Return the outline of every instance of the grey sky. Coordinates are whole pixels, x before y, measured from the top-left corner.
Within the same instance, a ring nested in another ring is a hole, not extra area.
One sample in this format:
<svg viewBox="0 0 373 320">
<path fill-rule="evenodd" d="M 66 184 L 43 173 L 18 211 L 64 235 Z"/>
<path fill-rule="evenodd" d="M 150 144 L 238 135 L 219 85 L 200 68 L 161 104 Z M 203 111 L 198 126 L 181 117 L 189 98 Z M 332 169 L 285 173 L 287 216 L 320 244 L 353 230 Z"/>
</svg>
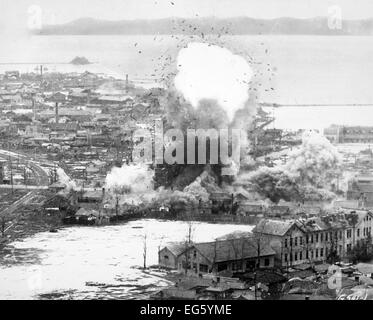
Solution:
<svg viewBox="0 0 373 320">
<path fill-rule="evenodd" d="M 236 16 L 248 16 L 258 18 L 271 18 L 285 16 L 303 18 L 327 15 L 328 7 L 336 4 L 341 6 L 344 19 L 355 19 L 373 17 L 373 0 L 367 0 L 170 0 L 57 0 L 0 0 L 0 28 L 21 28 L 27 26 L 27 9 L 34 4 L 40 6 L 43 11 L 43 23 L 64 23 L 82 17 L 91 17 L 111 20 L 145 18 L 162 18 L 174 16 L 184 17 L 207 16 L 227 17 Z"/>
</svg>

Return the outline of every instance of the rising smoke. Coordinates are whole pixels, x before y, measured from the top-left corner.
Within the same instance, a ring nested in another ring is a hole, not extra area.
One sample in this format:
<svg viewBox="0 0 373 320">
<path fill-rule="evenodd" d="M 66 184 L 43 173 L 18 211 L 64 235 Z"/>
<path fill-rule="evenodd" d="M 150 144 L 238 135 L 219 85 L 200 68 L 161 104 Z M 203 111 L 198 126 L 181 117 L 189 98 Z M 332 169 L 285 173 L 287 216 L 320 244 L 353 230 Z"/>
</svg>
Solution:
<svg viewBox="0 0 373 320">
<path fill-rule="evenodd" d="M 290 201 L 323 200 L 328 200 L 336 196 L 330 191 L 333 184 L 340 174 L 341 156 L 333 145 L 324 137 L 318 133 L 311 131 L 304 134 L 302 140 L 302 145 L 290 153 L 285 164 L 278 165 L 274 167 L 262 167 L 252 173 L 246 173 L 239 177 L 242 183 L 254 188 L 255 191 L 265 198 L 277 203 L 281 200 Z"/>
<path fill-rule="evenodd" d="M 107 176 L 105 182 L 105 187 L 109 198 L 120 198 L 120 204 L 138 205 L 142 203 L 150 202 L 155 195 L 154 187 L 153 183 L 154 171 L 144 164 L 132 164 L 128 165 L 124 165 L 121 167 L 114 167 Z"/>
<path fill-rule="evenodd" d="M 76 190 L 77 188 L 76 183 L 67 175 L 63 169 L 59 168 L 56 170 L 57 178 L 58 182 L 64 185 L 67 190 L 70 191 L 75 189 Z"/>
<path fill-rule="evenodd" d="M 130 165 L 124 165 L 121 167 L 114 167 L 111 171 L 106 178 L 105 185 L 108 190 L 112 190 L 116 192 L 123 193 L 145 193 L 153 190 L 153 183 L 154 171 L 144 164 L 134 164 Z"/>
<path fill-rule="evenodd" d="M 189 44 L 179 52 L 176 63 L 177 72 L 173 82 L 169 86 L 165 100 L 160 102 L 166 106 L 166 119 L 165 130 L 172 128 L 181 129 L 184 133 L 188 129 L 239 129 L 247 131 L 251 124 L 256 111 L 256 104 L 249 100 L 249 85 L 253 72 L 248 62 L 243 58 L 222 47 L 205 43 L 194 42 Z M 170 176 L 172 181 L 169 185 L 153 190 L 153 184 L 154 172 L 145 165 L 125 165 L 121 168 L 114 168 L 106 178 L 106 187 L 110 193 L 121 194 L 131 202 L 136 203 L 160 202 L 162 204 L 170 204 L 176 202 L 191 203 L 195 204 L 201 201 L 208 201 L 210 192 L 222 191 L 224 187 L 221 183 L 221 165 L 172 165 L 166 168 L 164 174 Z M 247 156 L 247 138 L 245 134 L 241 139 L 240 149 L 243 157 Z M 238 168 L 239 164 L 232 163 L 232 167 Z"/>
</svg>

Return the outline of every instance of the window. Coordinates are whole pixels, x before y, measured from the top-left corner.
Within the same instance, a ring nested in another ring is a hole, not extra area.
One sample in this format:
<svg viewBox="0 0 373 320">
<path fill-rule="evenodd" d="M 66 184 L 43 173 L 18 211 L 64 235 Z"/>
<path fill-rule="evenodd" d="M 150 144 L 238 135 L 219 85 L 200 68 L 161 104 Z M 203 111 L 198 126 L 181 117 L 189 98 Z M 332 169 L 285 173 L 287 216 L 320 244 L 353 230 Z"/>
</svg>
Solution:
<svg viewBox="0 0 373 320">
<path fill-rule="evenodd" d="M 309 251 L 307 249 L 306 254 L 306 259 L 309 259 Z"/>
<path fill-rule="evenodd" d="M 288 239 L 285 239 L 284 246 L 286 249 L 288 245 Z"/>
<path fill-rule="evenodd" d="M 270 259 L 269 258 L 265 258 L 264 263 L 265 266 L 269 266 L 270 264 Z"/>
<path fill-rule="evenodd" d="M 297 236 L 296 238 L 295 236 L 294 245 L 297 246 L 298 240 Z"/>
<path fill-rule="evenodd" d="M 193 257 L 196 258 L 197 256 L 197 251 L 195 249 L 193 252 Z"/>
<path fill-rule="evenodd" d="M 199 272 L 206 273 L 208 272 L 208 266 L 204 264 L 199 264 Z"/>
<path fill-rule="evenodd" d="M 303 259 L 303 255 L 302 250 L 299 254 L 299 260 L 302 260 Z"/>
<path fill-rule="evenodd" d="M 357 229 L 357 237 L 361 236 L 360 235 L 360 229 Z"/>
<path fill-rule="evenodd" d="M 320 242 L 323 242 L 324 238 L 323 240 L 324 236 L 323 238 L 324 234 L 322 232 L 320 235 Z"/>
<path fill-rule="evenodd" d="M 195 263 L 193 263 L 193 269 L 196 274 L 197 272 L 197 264 Z"/>
<path fill-rule="evenodd" d="M 169 259 L 169 256 L 168 255 L 164 255 L 164 259 L 167 260 Z"/>
<path fill-rule="evenodd" d="M 313 250 L 310 250 L 311 255 L 311 259 L 313 259 L 314 258 L 314 254 Z"/>
<path fill-rule="evenodd" d="M 303 245 L 303 237 L 300 237 L 300 245 Z"/>
<path fill-rule="evenodd" d="M 339 231 L 339 238 L 341 241 L 342 237 L 342 231 Z"/>
<path fill-rule="evenodd" d="M 319 239 L 319 234 L 316 234 L 315 237 L 315 242 L 317 243 Z"/>
<path fill-rule="evenodd" d="M 294 256 L 294 261 L 297 261 L 298 259 L 298 255 L 295 251 Z"/>
<path fill-rule="evenodd" d="M 288 254 L 285 254 L 284 257 L 284 261 L 287 262 L 288 260 Z"/>
<path fill-rule="evenodd" d="M 256 262 L 251 260 L 247 260 L 249 261 L 246 261 L 246 270 L 254 270 L 256 266 Z"/>
<path fill-rule="evenodd" d="M 327 243 L 328 239 L 328 233 L 325 233 L 325 240 Z"/>
<path fill-rule="evenodd" d="M 313 243 L 313 235 L 311 235 L 311 243 Z"/>
<path fill-rule="evenodd" d="M 351 238 L 352 234 L 352 230 L 350 229 L 349 228 L 346 232 L 346 236 L 347 238 Z"/>
<path fill-rule="evenodd" d="M 219 271 L 227 270 L 228 268 L 228 267 L 227 263 L 219 263 L 217 268 L 219 273 Z"/>
<path fill-rule="evenodd" d="M 290 247 L 292 247 L 293 243 L 293 239 L 291 237 L 290 239 Z"/>
<path fill-rule="evenodd" d="M 310 243 L 309 242 L 309 236 L 307 234 L 306 239 L 306 244 Z"/>
<path fill-rule="evenodd" d="M 351 244 L 347 244 L 346 250 L 348 251 L 346 252 L 350 252 L 351 250 Z"/>
<path fill-rule="evenodd" d="M 233 262 L 232 265 L 232 270 L 234 271 L 238 271 L 240 268 L 240 266 L 238 262 Z"/>
<path fill-rule="evenodd" d="M 322 247 L 320 250 L 320 257 L 323 257 L 324 255 L 324 250 Z"/>
<path fill-rule="evenodd" d="M 319 251 L 320 250 L 316 249 L 316 258 L 318 258 Z"/>
</svg>

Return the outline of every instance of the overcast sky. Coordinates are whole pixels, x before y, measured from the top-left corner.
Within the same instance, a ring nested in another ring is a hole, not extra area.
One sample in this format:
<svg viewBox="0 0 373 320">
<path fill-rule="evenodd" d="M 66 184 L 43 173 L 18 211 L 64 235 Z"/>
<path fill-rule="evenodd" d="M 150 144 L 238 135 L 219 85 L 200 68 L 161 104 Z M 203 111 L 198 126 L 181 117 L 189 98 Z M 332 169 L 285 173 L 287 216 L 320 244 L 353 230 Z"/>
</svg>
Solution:
<svg viewBox="0 0 373 320">
<path fill-rule="evenodd" d="M 43 11 L 43 24 L 58 23 L 64 23 L 82 17 L 91 17 L 111 20 L 145 18 L 183 17 L 210 16 L 224 17 L 241 16 L 248 16 L 256 18 L 294 17 L 303 18 L 327 15 L 329 5 L 340 5 L 344 19 L 355 19 L 373 17 L 373 0 L 367 0 L 172 0 L 172 4 L 170 0 L 0 0 L 0 26 L 4 31 L 4 27 L 21 28 L 27 26 L 28 8 L 32 5 L 38 5 Z"/>
</svg>

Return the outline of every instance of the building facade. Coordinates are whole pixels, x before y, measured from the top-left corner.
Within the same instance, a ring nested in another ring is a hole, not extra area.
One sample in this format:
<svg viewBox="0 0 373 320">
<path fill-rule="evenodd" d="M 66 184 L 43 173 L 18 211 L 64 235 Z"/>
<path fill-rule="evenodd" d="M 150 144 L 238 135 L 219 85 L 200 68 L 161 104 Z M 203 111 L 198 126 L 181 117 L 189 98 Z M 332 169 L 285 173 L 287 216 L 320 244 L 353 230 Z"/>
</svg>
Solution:
<svg viewBox="0 0 373 320">
<path fill-rule="evenodd" d="M 267 240 L 276 253 L 276 265 L 280 267 L 290 267 L 298 265 L 307 264 L 321 263 L 334 258 L 346 259 L 352 249 L 368 241 L 372 243 L 372 235 L 373 215 L 370 211 L 364 210 L 347 210 L 347 209 L 335 215 L 324 217 L 316 217 L 307 219 L 289 220 L 285 221 L 281 220 L 262 219 L 253 231 L 257 236 Z"/>
<path fill-rule="evenodd" d="M 324 136 L 328 139 L 333 143 L 373 143 L 373 127 L 365 126 L 346 126 L 332 125 L 329 127 L 324 129 Z"/>
<path fill-rule="evenodd" d="M 203 243 L 197 243 L 188 245 L 184 244 L 174 245 L 163 248 L 159 253 L 159 265 L 165 267 L 179 270 L 181 272 L 186 272 L 194 274 L 229 272 L 239 272 L 252 271 L 258 269 L 266 269 L 274 267 L 275 251 L 262 241 L 259 244 L 256 239 L 248 238 L 242 238 Z"/>
</svg>

